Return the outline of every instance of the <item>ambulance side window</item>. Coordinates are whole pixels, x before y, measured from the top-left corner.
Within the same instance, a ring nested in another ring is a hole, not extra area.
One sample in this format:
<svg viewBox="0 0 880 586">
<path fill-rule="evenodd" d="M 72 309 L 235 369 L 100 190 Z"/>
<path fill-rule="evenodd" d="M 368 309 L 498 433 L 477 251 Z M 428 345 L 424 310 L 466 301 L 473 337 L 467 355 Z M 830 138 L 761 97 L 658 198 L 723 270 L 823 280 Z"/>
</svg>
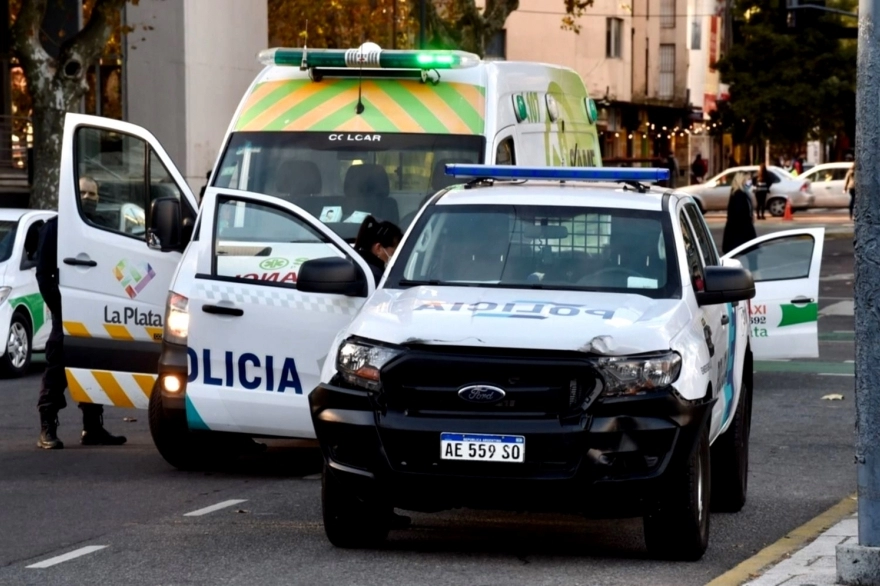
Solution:
<svg viewBox="0 0 880 586">
<path fill-rule="evenodd" d="M 502 165 L 516 165 L 516 158 L 513 138 L 512 136 L 506 138 L 499 143 L 496 151 L 495 164 Z"/>
<path fill-rule="evenodd" d="M 704 273 L 699 250 L 697 246 L 696 239 L 684 214 L 680 214 L 680 222 L 687 263 L 686 265 L 694 290 L 699 292 L 704 290 Z"/>
<path fill-rule="evenodd" d="M 297 272 L 304 261 L 319 258 L 346 256 L 334 243 L 297 216 L 284 209 L 247 199 L 220 197 L 217 202 L 213 252 L 213 275 L 222 278 L 260 284 L 295 288 Z"/>
</svg>

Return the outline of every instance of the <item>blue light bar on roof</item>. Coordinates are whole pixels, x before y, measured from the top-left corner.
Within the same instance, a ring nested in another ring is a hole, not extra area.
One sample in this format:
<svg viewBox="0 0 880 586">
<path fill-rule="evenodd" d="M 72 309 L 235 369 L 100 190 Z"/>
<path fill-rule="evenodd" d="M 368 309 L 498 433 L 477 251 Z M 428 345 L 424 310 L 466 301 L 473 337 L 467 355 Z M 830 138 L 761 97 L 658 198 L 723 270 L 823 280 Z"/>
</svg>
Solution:
<svg viewBox="0 0 880 586">
<path fill-rule="evenodd" d="M 447 164 L 445 168 L 446 174 L 455 177 L 466 177 L 508 180 L 543 179 L 548 180 L 583 181 L 628 181 L 655 182 L 669 179 L 669 170 L 665 168 L 626 168 L 604 167 L 529 167 L 502 165 Z"/>
</svg>

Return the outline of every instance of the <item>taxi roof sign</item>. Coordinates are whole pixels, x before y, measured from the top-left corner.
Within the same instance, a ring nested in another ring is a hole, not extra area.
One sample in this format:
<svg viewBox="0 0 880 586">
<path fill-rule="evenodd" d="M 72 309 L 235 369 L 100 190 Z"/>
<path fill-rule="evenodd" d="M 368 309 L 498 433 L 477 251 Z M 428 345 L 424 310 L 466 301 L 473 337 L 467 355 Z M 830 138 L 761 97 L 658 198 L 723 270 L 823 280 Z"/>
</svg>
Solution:
<svg viewBox="0 0 880 586">
<path fill-rule="evenodd" d="M 604 167 L 530 167 L 503 165 L 447 164 L 445 168 L 446 174 L 455 177 L 467 177 L 485 179 L 512 180 L 521 180 L 534 179 L 595 182 L 619 181 L 630 182 L 654 182 L 668 180 L 670 175 L 669 169 L 663 168 L 626 168 Z"/>
</svg>

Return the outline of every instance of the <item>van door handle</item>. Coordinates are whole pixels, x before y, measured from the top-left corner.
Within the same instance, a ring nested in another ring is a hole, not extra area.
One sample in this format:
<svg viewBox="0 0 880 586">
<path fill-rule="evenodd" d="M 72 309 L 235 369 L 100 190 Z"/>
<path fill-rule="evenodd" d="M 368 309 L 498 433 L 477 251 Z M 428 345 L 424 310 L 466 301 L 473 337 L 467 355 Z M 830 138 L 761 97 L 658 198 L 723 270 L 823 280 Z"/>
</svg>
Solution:
<svg viewBox="0 0 880 586">
<path fill-rule="evenodd" d="M 791 300 L 792 305 L 793 304 L 802 304 L 813 303 L 814 299 L 803 296 L 799 296 Z"/>
<path fill-rule="evenodd" d="M 243 309 L 216 305 L 206 304 L 202 306 L 202 310 L 207 313 L 222 315 L 236 316 L 237 317 L 242 316 L 244 312 Z"/>
<path fill-rule="evenodd" d="M 63 263 L 68 265 L 93 267 L 97 266 L 97 262 L 89 259 L 86 260 L 74 258 L 64 258 Z"/>
</svg>

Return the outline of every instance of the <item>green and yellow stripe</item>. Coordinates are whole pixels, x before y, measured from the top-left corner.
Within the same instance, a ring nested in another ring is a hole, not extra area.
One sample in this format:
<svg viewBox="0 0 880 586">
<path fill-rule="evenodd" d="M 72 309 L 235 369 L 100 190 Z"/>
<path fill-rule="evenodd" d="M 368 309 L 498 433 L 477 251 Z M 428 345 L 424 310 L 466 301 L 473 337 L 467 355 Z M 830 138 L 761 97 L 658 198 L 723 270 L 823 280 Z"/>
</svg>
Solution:
<svg viewBox="0 0 880 586">
<path fill-rule="evenodd" d="M 358 79 L 332 79 L 319 82 L 308 80 L 286 80 L 265 82 L 257 85 L 248 97 L 234 128 L 239 131 L 387 132 L 447 134 L 483 134 L 485 119 L 485 88 L 468 84 L 443 82 L 435 86 L 414 80 L 365 80 L 361 89 L 365 110 L 360 116 L 354 111 L 358 98 Z"/>
</svg>

